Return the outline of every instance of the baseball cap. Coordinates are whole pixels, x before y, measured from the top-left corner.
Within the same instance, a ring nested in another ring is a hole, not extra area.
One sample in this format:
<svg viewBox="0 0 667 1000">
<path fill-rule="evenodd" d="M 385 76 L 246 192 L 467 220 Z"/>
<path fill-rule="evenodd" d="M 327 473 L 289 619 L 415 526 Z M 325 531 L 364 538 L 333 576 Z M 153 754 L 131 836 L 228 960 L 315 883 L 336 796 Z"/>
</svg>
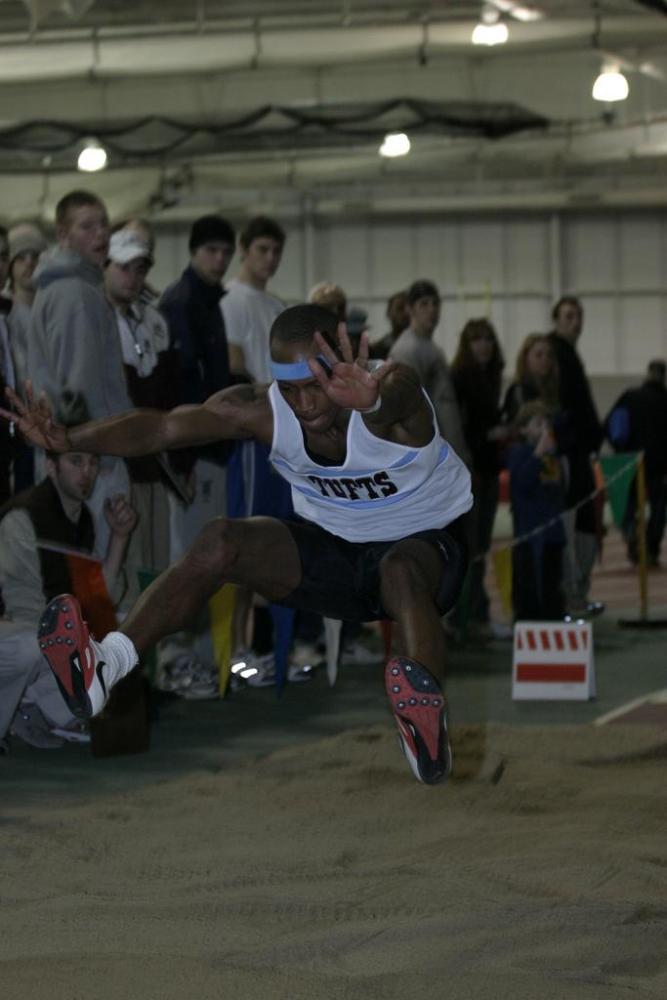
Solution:
<svg viewBox="0 0 667 1000">
<path fill-rule="evenodd" d="M 8 234 L 9 252 L 10 261 L 13 262 L 16 257 L 23 253 L 30 252 L 39 255 L 47 248 L 47 241 L 40 229 L 35 225 L 31 223 L 20 223 L 10 229 Z"/>
<path fill-rule="evenodd" d="M 110 240 L 108 256 L 110 261 L 122 265 L 138 259 L 146 259 L 152 264 L 153 258 L 148 244 L 142 240 L 136 230 L 124 229 L 113 233 Z"/>
</svg>

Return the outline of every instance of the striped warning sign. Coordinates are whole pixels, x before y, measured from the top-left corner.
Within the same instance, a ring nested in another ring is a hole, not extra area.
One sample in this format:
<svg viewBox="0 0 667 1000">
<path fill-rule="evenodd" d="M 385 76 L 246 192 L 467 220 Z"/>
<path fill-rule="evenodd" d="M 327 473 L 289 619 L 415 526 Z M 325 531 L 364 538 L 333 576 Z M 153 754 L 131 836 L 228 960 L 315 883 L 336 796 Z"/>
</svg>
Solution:
<svg viewBox="0 0 667 1000">
<path fill-rule="evenodd" d="M 591 623 L 581 622 L 516 622 L 514 629 L 513 672 L 512 695 L 515 700 L 585 700 L 595 697 L 595 684 L 593 654 L 593 636 Z"/>
</svg>

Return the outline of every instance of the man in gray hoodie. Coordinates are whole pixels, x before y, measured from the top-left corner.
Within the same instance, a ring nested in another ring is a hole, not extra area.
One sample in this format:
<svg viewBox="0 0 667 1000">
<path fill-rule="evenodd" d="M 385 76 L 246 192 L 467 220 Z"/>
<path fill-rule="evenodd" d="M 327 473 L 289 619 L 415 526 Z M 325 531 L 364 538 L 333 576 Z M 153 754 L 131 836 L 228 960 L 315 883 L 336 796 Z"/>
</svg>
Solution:
<svg viewBox="0 0 667 1000">
<path fill-rule="evenodd" d="M 420 381 L 433 404 L 441 433 L 469 468 L 471 463 L 468 447 L 465 441 L 459 407 L 455 389 L 444 353 L 432 340 L 440 319 L 441 303 L 439 290 L 433 282 L 423 279 L 414 282 L 408 290 L 408 310 L 410 324 L 397 339 L 389 352 L 390 359 L 409 365 L 418 373 Z"/>
<path fill-rule="evenodd" d="M 77 190 L 64 195 L 56 207 L 56 248 L 42 258 L 33 279 L 36 290 L 30 324 L 28 344 L 28 371 L 36 392 L 43 390 L 56 409 L 65 389 L 83 398 L 93 420 L 107 417 L 131 408 L 123 367 L 118 334 L 113 311 L 103 292 L 103 268 L 107 259 L 110 231 L 106 209 L 102 201 L 93 193 Z M 90 501 L 98 542 L 103 552 L 108 540 L 108 529 L 104 515 L 105 500 L 117 494 L 129 495 L 129 480 L 123 459 L 105 458 L 95 491 Z"/>
</svg>

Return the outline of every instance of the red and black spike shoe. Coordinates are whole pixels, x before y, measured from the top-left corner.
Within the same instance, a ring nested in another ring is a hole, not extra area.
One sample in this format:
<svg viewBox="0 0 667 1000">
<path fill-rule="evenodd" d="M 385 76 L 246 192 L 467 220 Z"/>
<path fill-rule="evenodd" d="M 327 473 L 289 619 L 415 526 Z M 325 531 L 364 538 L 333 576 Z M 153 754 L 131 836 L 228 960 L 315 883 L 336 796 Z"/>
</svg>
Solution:
<svg viewBox="0 0 667 1000">
<path fill-rule="evenodd" d="M 82 618 L 79 603 L 72 595 L 65 594 L 53 599 L 46 608 L 40 621 L 38 632 L 39 647 L 54 675 L 61 693 L 72 713 L 78 718 L 87 719 L 99 713 L 103 708 L 108 696 L 102 669 L 105 665 L 101 657 L 100 647 L 90 636 L 86 622 Z"/>
<path fill-rule="evenodd" d="M 399 656 L 390 660 L 385 667 L 385 679 L 386 689 L 397 724 L 401 746 L 415 777 L 425 784 L 435 784 L 446 780 L 452 769 L 452 756 L 447 727 L 446 701 L 438 682 L 426 667 L 414 660 Z"/>
</svg>

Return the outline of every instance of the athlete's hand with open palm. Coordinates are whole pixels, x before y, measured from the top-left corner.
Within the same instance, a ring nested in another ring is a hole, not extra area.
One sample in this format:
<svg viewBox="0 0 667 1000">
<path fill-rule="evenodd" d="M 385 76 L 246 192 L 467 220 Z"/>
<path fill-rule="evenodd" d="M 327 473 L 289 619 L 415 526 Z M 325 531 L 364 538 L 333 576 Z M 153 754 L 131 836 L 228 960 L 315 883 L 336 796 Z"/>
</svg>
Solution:
<svg viewBox="0 0 667 1000">
<path fill-rule="evenodd" d="M 342 361 L 335 353 L 320 333 L 316 333 L 314 338 L 318 351 L 322 356 L 330 370 L 330 374 L 326 372 L 321 362 L 314 358 L 308 360 L 310 370 L 327 396 L 341 408 L 363 411 L 374 409 L 379 396 L 381 382 L 393 367 L 393 361 L 388 361 L 373 371 L 368 371 L 368 337 L 366 333 L 362 333 L 356 358 L 345 324 L 341 323 L 338 328 L 338 341 L 342 357 Z"/>
<path fill-rule="evenodd" d="M 6 387 L 6 395 L 12 410 L 0 409 L 0 417 L 14 424 L 22 436 L 33 445 L 50 451 L 63 452 L 70 449 L 66 428 L 54 422 L 50 406 L 43 391 L 36 400 L 30 380 L 25 382 L 25 402 L 12 388 Z"/>
</svg>

